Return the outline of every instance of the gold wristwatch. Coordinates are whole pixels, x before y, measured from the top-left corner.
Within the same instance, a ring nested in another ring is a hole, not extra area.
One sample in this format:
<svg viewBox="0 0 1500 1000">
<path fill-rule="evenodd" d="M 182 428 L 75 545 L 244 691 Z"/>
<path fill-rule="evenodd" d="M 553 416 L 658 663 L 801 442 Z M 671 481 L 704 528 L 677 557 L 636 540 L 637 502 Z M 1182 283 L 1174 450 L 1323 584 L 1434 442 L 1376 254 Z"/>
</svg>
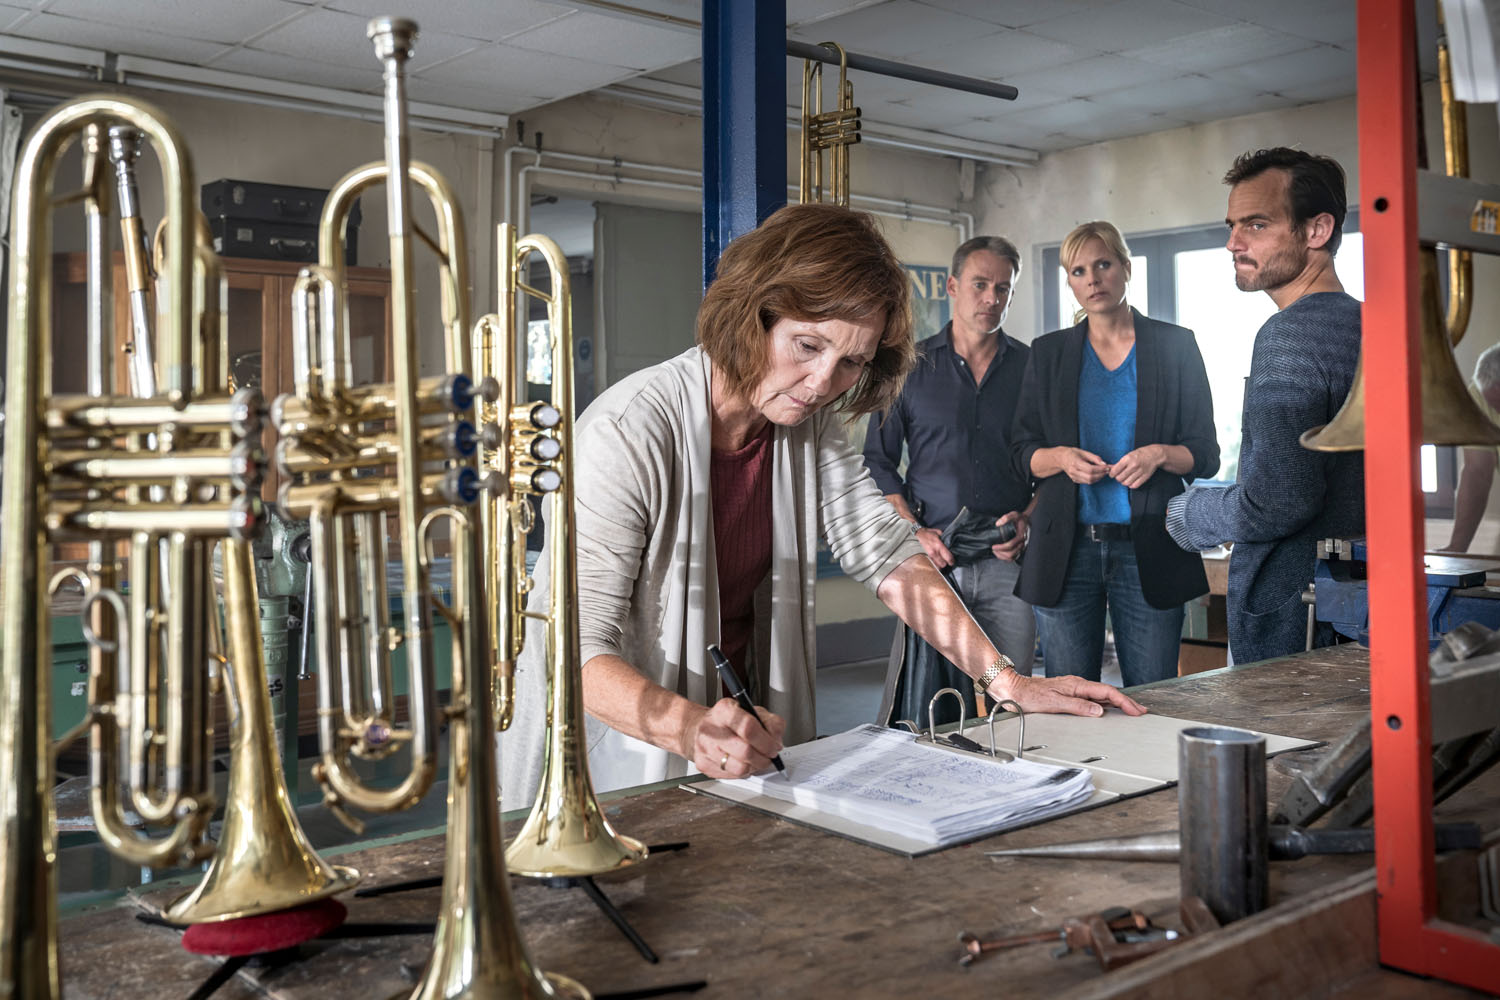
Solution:
<svg viewBox="0 0 1500 1000">
<path fill-rule="evenodd" d="M 997 654 L 995 661 L 987 668 L 977 681 L 979 693 L 987 695 L 989 686 L 994 682 L 1001 672 L 1008 668 L 1013 669 L 1014 665 L 1013 661 L 1003 654 Z"/>
</svg>

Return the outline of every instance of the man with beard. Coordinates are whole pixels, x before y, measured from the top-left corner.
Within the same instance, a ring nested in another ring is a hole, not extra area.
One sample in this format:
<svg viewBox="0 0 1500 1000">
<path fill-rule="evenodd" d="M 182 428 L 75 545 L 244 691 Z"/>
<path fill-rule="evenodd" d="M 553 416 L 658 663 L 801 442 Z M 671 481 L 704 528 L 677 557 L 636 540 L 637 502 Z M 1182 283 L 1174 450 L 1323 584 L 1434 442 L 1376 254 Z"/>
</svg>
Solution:
<svg viewBox="0 0 1500 1000">
<path fill-rule="evenodd" d="M 1300 597 L 1315 572 L 1317 540 L 1364 533 L 1363 453 L 1325 453 L 1306 450 L 1297 441 L 1305 430 L 1329 422 L 1343 404 L 1352 384 L 1360 350 L 1360 303 L 1344 292 L 1333 265 L 1346 212 L 1345 173 L 1334 159 L 1284 147 L 1241 154 L 1224 178 L 1231 187 L 1226 222 L 1238 289 L 1267 292 L 1279 309 L 1257 332 L 1245 394 L 1238 482 L 1226 488 L 1193 488 L 1170 501 L 1166 521 L 1169 533 L 1184 549 L 1199 550 L 1232 541 L 1227 600 L 1231 658 L 1238 664 L 1287 655 L 1305 647 L 1307 610 Z M 1313 645 L 1332 645 L 1333 629 L 1321 624 Z"/>
<path fill-rule="evenodd" d="M 1009 431 L 1030 349 L 1001 330 L 1021 269 L 1020 251 L 1006 238 L 981 235 L 963 243 L 954 253 L 947 285 L 953 319 L 939 333 L 916 344 L 919 360 L 894 406 L 871 417 L 864 450 L 865 463 L 880 490 L 906 521 L 933 562 L 945 572 L 978 624 L 1024 677 L 1032 672 L 1036 626 L 1030 606 L 1014 595 L 1019 569 L 1015 561 L 1025 544 L 1032 493 L 1030 481 L 1016 472 L 1009 460 Z M 928 719 L 928 702 L 937 691 L 964 682 L 963 674 L 936 655 L 909 656 L 899 633 L 886 686 L 883 717 Z M 958 560 L 943 542 L 943 532 L 963 507 L 996 525 L 1015 523 L 1015 536 L 965 560 Z M 938 708 L 938 721 L 957 721 L 957 705 L 949 698 Z M 908 459 L 904 474 L 900 468 L 904 448 Z"/>
</svg>

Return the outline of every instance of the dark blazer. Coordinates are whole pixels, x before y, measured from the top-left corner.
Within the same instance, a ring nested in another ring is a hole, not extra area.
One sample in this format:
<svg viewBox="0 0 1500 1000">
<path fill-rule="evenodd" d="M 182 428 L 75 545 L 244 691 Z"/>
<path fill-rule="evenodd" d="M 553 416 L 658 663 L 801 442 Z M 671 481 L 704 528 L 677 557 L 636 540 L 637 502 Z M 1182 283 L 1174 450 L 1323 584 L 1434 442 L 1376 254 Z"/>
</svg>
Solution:
<svg viewBox="0 0 1500 1000">
<path fill-rule="evenodd" d="M 1195 465 L 1185 478 L 1160 469 L 1141 487 L 1130 491 L 1131 529 L 1145 600 L 1154 607 L 1171 608 L 1208 591 L 1200 553 L 1183 551 L 1165 531 L 1166 503 L 1185 489 L 1185 481 L 1212 476 L 1220 465 L 1210 390 L 1203 362 L 1191 330 L 1151 319 L 1132 308 L 1136 334 L 1137 410 L 1134 446 L 1156 443 L 1185 445 L 1193 455 Z M 1088 319 L 1073 327 L 1049 333 L 1034 341 L 1011 434 L 1013 458 L 1020 473 L 1030 475 L 1032 455 L 1041 447 L 1079 446 L 1078 393 Z M 1077 516 L 1077 486 L 1063 472 L 1039 481 L 1030 535 L 1015 593 L 1030 604 L 1050 608 L 1060 600 L 1074 540 Z"/>
</svg>

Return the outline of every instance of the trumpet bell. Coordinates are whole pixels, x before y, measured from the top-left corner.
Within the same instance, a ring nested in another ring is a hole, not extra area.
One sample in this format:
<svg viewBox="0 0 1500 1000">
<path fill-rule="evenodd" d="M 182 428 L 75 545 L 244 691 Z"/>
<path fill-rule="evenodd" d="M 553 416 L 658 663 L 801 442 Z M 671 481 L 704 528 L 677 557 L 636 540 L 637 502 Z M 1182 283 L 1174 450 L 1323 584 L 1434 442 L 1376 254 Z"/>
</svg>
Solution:
<svg viewBox="0 0 1500 1000">
<path fill-rule="evenodd" d="M 1419 348 L 1421 389 L 1421 441 L 1426 444 L 1473 446 L 1500 446 L 1500 428 L 1490 421 L 1471 398 L 1455 360 L 1437 300 L 1437 266 L 1433 252 L 1421 254 L 1422 326 Z M 1309 429 L 1298 439 L 1305 448 L 1321 451 L 1353 451 L 1365 448 L 1365 397 L 1362 354 L 1348 399 L 1330 423 Z"/>
<path fill-rule="evenodd" d="M 248 542 L 230 542 L 223 545 L 226 591 L 239 597 L 225 602 L 231 664 L 230 684 L 236 709 L 231 726 L 230 774 L 224 823 L 212 866 L 194 890 L 170 904 L 164 918 L 179 925 L 226 921 L 285 910 L 341 893 L 357 884 L 361 876 L 355 869 L 331 865 L 318 856 L 296 818 L 272 738 L 271 707 L 257 623 L 254 568 Z"/>
<path fill-rule="evenodd" d="M 616 833 L 601 812 L 586 773 L 575 763 L 566 763 L 543 776 L 543 790 L 521 830 L 513 837 L 506 851 L 506 866 L 514 875 L 536 878 L 584 877 L 622 869 L 643 861 L 648 855 L 648 847 L 634 838 Z"/>
</svg>

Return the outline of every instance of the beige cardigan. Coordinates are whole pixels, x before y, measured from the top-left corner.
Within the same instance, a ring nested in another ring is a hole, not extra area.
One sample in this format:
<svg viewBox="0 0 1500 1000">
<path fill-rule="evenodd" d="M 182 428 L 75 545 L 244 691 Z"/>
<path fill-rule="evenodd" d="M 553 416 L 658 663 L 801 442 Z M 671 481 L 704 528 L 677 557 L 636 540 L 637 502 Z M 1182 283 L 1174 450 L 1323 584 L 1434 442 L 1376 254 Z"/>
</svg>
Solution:
<svg viewBox="0 0 1500 1000">
<path fill-rule="evenodd" d="M 697 347 L 617 383 L 592 403 L 578 421 L 575 446 L 577 562 L 581 664 L 599 654 L 617 654 L 651 680 L 697 703 L 712 705 L 720 689 L 704 648 L 720 638 L 710 494 L 710 361 Z M 821 530 L 844 571 L 873 591 L 898 564 L 923 551 L 892 506 L 883 498 L 844 434 L 843 418 L 826 408 L 796 427 L 776 427 L 774 440 L 772 569 L 757 598 L 757 630 L 751 660 L 751 689 L 758 702 L 787 720 L 787 745 L 815 737 L 815 583 L 817 539 Z M 545 708 L 545 639 L 541 625 L 533 621 L 517 669 L 517 719 L 501 740 L 503 809 L 529 807 L 539 780 Z M 589 760 L 595 788 L 602 791 L 691 774 L 690 762 L 588 718 Z M 543 601 L 550 585 L 544 548 L 532 601 Z"/>
</svg>

